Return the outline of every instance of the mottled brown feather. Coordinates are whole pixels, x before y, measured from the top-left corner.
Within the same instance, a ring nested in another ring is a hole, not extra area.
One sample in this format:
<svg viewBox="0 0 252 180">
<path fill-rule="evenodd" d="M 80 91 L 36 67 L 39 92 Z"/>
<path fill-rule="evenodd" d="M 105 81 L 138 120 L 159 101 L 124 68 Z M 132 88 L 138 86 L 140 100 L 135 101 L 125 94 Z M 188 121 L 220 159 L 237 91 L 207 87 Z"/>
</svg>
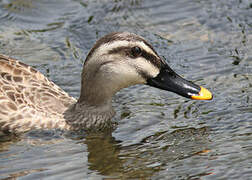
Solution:
<svg viewBox="0 0 252 180">
<path fill-rule="evenodd" d="M 27 65 L 9 57 L 0 55 L 0 130 L 5 131 L 7 130 L 11 132 L 20 132 L 28 130 L 32 128 L 58 128 L 67 126 L 62 113 L 72 104 L 77 101 L 69 95 L 38 71 Z"/>
</svg>

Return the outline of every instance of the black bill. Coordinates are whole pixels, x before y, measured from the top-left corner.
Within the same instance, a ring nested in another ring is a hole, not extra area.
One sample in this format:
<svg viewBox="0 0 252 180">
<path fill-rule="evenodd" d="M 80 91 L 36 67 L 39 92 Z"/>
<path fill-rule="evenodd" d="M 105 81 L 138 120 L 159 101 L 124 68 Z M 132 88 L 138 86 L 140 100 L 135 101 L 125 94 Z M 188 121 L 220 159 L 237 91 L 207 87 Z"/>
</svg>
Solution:
<svg viewBox="0 0 252 180">
<path fill-rule="evenodd" d="M 177 74 L 166 64 L 164 64 L 161 68 L 160 72 L 156 77 L 147 79 L 147 84 L 154 87 L 165 90 L 173 92 L 185 97 L 198 100 L 211 100 L 212 96 L 211 92 L 204 88 L 191 82 L 186 80 Z"/>
</svg>

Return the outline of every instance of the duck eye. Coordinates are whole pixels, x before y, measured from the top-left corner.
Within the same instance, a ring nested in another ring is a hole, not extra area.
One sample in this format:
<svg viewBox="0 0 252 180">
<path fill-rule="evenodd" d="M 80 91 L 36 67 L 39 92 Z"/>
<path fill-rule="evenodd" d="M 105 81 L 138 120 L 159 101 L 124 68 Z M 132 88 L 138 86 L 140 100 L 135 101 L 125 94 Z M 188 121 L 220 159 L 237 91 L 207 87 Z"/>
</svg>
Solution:
<svg viewBox="0 0 252 180">
<path fill-rule="evenodd" d="M 141 55 L 142 51 L 141 48 L 138 47 L 138 46 L 134 46 L 136 47 L 131 48 L 131 54 L 133 57 L 137 57 Z"/>
</svg>

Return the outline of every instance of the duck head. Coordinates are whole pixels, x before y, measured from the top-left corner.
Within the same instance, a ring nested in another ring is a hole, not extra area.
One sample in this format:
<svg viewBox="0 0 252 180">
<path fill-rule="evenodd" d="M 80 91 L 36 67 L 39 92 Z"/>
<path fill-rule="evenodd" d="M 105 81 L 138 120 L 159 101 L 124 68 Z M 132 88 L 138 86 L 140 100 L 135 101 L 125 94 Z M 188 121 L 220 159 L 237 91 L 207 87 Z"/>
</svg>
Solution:
<svg viewBox="0 0 252 180">
<path fill-rule="evenodd" d="M 150 44 L 141 37 L 135 34 L 126 32 L 118 32 L 106 35 L 96 42 L 94 46 L 89 53 L 84 64 L 82 75 L 81 96 L 80 94 L 79 102 L 84 101 L 96 105 L 102 104 L 111 101 L 113 95 L 121 89 L 136 84 L 144 84 L 164 90 L 173 92 L 185 97 L 188 98 L 200 100 L 212 100 L 212 94 L 206 89 L 183 78 L 170 68 L 168 64 L 161 58 Z"/>
</svg>

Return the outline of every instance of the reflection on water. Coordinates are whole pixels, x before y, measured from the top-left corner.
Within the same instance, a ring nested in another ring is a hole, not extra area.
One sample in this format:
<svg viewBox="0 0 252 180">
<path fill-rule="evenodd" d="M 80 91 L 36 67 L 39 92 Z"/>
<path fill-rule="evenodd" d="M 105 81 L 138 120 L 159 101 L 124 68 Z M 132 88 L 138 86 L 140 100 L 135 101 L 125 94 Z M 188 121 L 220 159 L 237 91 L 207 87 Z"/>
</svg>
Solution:
<svg viewBox="0 0 252 180">
<path fill-rule="evenodd" d="M 6 168 L 12 168 L 15 172 L 11 172 L 2 170 L 1 173 L 4 177 L 20 177 L 28 175 L 33 178 L 38 177 L 42 177 L 46 174 L 49 177 L 72 177 L 74 171 L 77 177 L 83 177 L 98 174 L 102 176 L 126 178 L 134 178 L 149 177 L 162 170 L 167 170 L 167 167 L 177 165 L 186 159 L 199 156 L 205 156 L 211 151 L 208 138 L 209 132 L 208 128 L 203 127 L 199 129 L 191 128 L 182 129 L 171 132 L 159 132 L 151 136 L 147 137 L 137 144 L 127 146 L 123 146 L 122 142 L 117 140 L 110 134 L 89 134 L 84 136 L 69 134 L 65 134 L 66 140 L 62 137 L 62 132 L 42 131 L 33 131 L 26 134 L 22 138 L 1 143 L 2 151 L 1 155 L 5 155 L 5 158 L 1 160 L 1 166 Z M 210 173 L 210 169 L 205 169 L 204 172 L 199 171 L 195 176 L 199 177 Z M 35 161 L 27 161 L 28 158 L 33 159 L 38 155 L 41 157 Z M 54 167 L 53 172 L 47 167 Z M 9 149 L 11 145 L 15 148 L 13 150 Z M 86 157 L 87 158 L 88 167 L 85 162 Z M 56 171 L 60 168 L 60 173 Z M 78 161 L 76 164 L 71 163 Z M 63 167 L 66 163 L 68 166 Z M 25 163 L 30 162 L 29 165 Z"/>
<path fill-rule="evenodd" d="M 119 160 L 120 149 L 121 147 L 111 135 L 101 134 L 90 134 L 85 138 L 84 142 L 87 146 L 88 152 L 89 152 L 88 157 L 89 168 L 90 170 L 99 172 L 99 174 L 108 176 L 117 175 L 122 171 L 123 167 L 123 162 L 120 158 Z"/>
<path fill-rule="evenodd" d="M 74 97 L 78 97 L 79 93 L 81 67 L 89 50 L 97 39 L 103 35 L 112 31 L 130 31 L 144 36 L 177 72 L 187 78 L 210 89 L 214 95 L 214 100 L 207 102 L 188 100 L 177 95 L 146 86 L 136 86 L 125 89 L 116 94 L 113 104 L 117 112 L 115 120 L 118 124 L 117 130 L 109 134 L 79 134 L 54 131 L 33 131 L 17 137 L 0 135 L 0 179 L 14 179 L 20 177 L 25 179 L 130 179 L 249 179 L 252 175 L 251 171 L 252 115 L 252 11 L 251 1 L 246 0 L 228 0 L 174 1 L 160 0 L 156 1 L 126 0 L 113 1 L 51 0 L 0 0 L 0 53 L 12 56 L 32 65 L 43 73 Z"/>
</svg>

